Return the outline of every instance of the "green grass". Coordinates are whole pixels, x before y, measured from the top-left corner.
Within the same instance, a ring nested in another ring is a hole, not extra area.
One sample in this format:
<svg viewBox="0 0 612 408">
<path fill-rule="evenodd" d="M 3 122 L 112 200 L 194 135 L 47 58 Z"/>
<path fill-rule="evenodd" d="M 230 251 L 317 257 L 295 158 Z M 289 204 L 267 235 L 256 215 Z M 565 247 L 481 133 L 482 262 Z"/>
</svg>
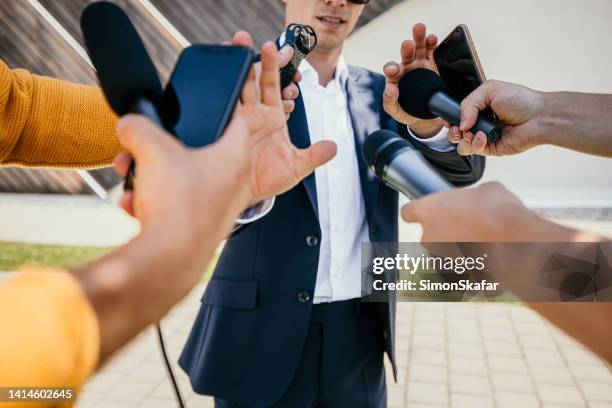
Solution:
<svg viewBox="0 0 612 408">
<path fill-rule="evenodd" d="M 76 267 L 87 263 L 100 257 L 114 248 L 63 246 L 6 242 L 0 242 L 0 271 L 13 271 L 22 266 L 27 265 L 33 265 L 49 267 L 55 267 L 63 269 L 72 269 Z M 208 280 L 217 261 L 216 255 L 206 268 L 203 274 L 203 280 Z"/>
<path fill-rule="evenodd" d="M 81 247 L 77 247 L 35 244 L 29 244 L 6 242 L 0 242 L 0 271 L 12 271 L 24 265 L 33 265 L 71 269 L 95 259 L 110 251 L 113 248 Z"/>
</svg>

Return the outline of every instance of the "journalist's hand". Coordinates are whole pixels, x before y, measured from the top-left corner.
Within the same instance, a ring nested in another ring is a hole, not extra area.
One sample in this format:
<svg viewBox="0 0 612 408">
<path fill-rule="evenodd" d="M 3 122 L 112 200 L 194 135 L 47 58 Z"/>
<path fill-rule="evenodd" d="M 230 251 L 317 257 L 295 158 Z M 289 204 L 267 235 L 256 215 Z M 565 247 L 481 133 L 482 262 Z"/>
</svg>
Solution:
<svg viewBox="0 0 612 408">
<path fill-rule="evenodd" d="M 543 102 L 543 97 L 541 93 L 522 86 L 498 81 L 491 80 L 486 82 L 470 94 L 461 104 L 461 123 L 459 127 L 451 127 L 448 138 L 454 143 L 460 143 L 464 147 L 458 150 L 460 154 L 465 155 L 475 154 L 485 156 L 501 156 L 517 154 L 525 151 L 540 144 L 539 140 L 541 132 L 540 120 L 542 116 Z M 503 135 L 497 142 L 490 144 L 483 132 L 479 132 L 475 135 L 468 130 L 475 125 L 479 112 L 488 107 L 493 110 L 504 127 Z"/>
</svg>

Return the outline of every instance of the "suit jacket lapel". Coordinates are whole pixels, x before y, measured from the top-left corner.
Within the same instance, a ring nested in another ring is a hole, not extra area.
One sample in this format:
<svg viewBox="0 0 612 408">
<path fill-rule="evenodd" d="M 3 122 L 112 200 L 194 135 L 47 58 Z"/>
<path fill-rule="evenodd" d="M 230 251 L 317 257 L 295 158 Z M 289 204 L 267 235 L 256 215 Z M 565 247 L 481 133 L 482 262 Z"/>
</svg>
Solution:
<svg viewBox="0 0 612 408">
<path fill-rule="evenodd" d="M 370 171 L 362 155 L 362 146 L 367 136 L 374 131 L 380 128 L 380 112 L 377 113 L 376 107 L 381 106 L 377 98 L 381 97 L 374 94 L 368 85 L 367 79 L 360 70 L 355 70 L 349 67 L 349 77 L 347 83 L 347 94 L 349 110 L 355 138 L 355 144 L 362 189 L 366 210 L 366 218 L 371 226 L 371 218 L 374 213 L 379 189 L 379 182 L 375 175 Z"/>
<path fill-rule="evenodd" d="M 301 95 L 296 99 L 294 112 L 292 113 L 288 122 L 288 126 L 291 140 L 295 146 L 301 149 L 309 147 L 311 144 L 308 128 L 307 117 L 302 96 Z M 314 172 L 304 179 L 303 183 L 314 211 L 318 219 L 318 207 L 315 176 Z"/>
</svg>

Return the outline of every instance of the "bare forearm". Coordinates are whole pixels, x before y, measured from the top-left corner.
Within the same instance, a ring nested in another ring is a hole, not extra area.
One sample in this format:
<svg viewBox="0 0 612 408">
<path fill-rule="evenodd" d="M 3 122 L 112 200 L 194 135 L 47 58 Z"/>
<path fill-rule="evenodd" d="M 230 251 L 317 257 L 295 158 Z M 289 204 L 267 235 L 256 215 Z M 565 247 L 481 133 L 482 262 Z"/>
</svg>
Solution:
<svg viewBox="0 0 612 408">
<path fill-rule="evenodd" d="M 541 217 L 533 211 L 528 209 L 519 211 L 515 211 L 504 216 L 506 223 L 506 231 L 508 231 L 507 242 L 593 242 L 597 242 L 604 241 L 604 238 L 585 232 L 573 229 L 548 220 Z"/>
<path fill-rule="evenodd" d="M 541 144 L 549 144 L 574 150 L 589 154 L 612 157 L 612 95 L 563 92 L 544 93 L 540 127 L 541 131 L 539 137 Z"/>
<path fill-rule="evenodd" d="M 210 217 L 210 224 L 206 229 L 209 234 L 202 234 L 197 238 L 172 237 L 165 231 L 161 230 L 156 233 L 149 232 L 141 235 L 125 246 L 74 273 L 81 284 L 97 315 L 101 334 L 101 362 L 125 344 L 147 326 L 158 321 L 197 284 L 207 263 L 211 258 L 220 241 L 224 238 L 231 227 L 233 216 L 219 213 L 217 217 Z"/>
<path fill-rule="evenodd" d="M 581 342 L 608 362 L 612 364 L 612 324 L 612 303 L 552 303 L 528 302 L 530 306 L 544 317 L 573 337 Z"/>
<path fill-rule="evenodd" d="M 535 310 L 558 327 L 584 344 L 607 361 L 612 363 L 612 344 L 609 340 L 612 336 L 612 303 L 576 303 L 527 302 Z M 600 242 L 606 239 L 581 231 L 571 229 L 540 218 L 533 213 L 531 217 L 524 217 L 524 221 L 518 224 L 513 236 L 516 242 L 557 242 L 568 243 L 570 248 L 572 242 Z M 518 291 L 517 296 L 521 297 L 521 288 L 525 289 L 524 284 L 528 279 L 518 279 L 522 281 L 509 284 Z M 513 271 L 508 271 L 508 279 L 517 279 L 516 272 L 519 268 L 513 268 Z M 528 256 L 522 257 L 529 260 Z"/>
</svg>

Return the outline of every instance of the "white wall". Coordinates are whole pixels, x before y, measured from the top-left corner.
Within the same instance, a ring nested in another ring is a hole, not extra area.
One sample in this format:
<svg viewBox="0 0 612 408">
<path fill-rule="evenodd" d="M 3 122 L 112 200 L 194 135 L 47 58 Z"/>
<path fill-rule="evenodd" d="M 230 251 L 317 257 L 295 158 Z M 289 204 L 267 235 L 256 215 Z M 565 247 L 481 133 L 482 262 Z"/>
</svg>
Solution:
<svg viewBox="0 0 612 408">
<path fill-rule="evenodd" d="M 353 35 L 346 45 L 345 54 L 350 64 L 359 65 L 380 72 L 385 62 L 399 59 L 399 47 L 401 40 L 411 37 L 411 27 L 418 22 L 423 22 L 441 39 L 461 22 L 469 26 L 487 77 L 519 83 L 542 90 L 569 90 L 589 92 L 612 93 L 612 0 L 409 0 L 397 6 Z M 501 180 L 530 204 L 536 206 L 612 206 L 612 161 L 549 147 L 541 147 L 520 156 L 489 160 L 485 180 Z"/>
</svg>

